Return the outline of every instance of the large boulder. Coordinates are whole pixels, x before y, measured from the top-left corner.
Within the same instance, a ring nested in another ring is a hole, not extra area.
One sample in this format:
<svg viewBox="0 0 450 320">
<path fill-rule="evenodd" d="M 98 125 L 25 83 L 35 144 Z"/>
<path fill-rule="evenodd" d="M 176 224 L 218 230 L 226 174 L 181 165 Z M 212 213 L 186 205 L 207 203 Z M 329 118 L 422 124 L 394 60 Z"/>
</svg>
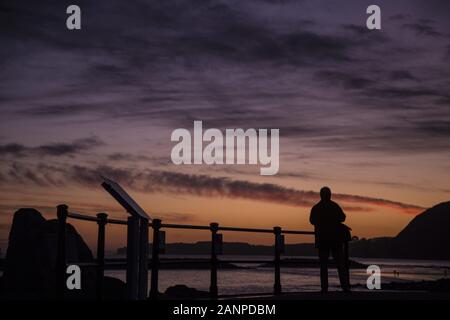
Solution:
<svg viewBox="0 0 450 320">
<path fill-rule="evenodd" d="M 29 208 L 18 209 L 14 216 L 9 237 L 9 243 L 6 255 L 2 282 L 4 299 L 51 299 L 55 297 L 56 279 L 55 267 L 56 263 L 58 220 L 46 220 L 37 210 Z M 80 235 L 72 225 L 66 224 L 66 255 L 68 263 L 87 263 L 94 262 L 93 254 Z M 81 278 L 82 290 L 69 290 L 65 293 L 67 298 L 95 298 L 96 275 L 95 268 L 90 268 L 82 268 Z M 124 288 L 123 281 L 121 286 L 113 279 L 105 277 L 105 289 L 110 287 L 110 281 L 113 288 L 121 288 L 108 293 L 108 297 L 113 298 L 116 291 L 119 299 L 123 297 Z"/>
</svg>

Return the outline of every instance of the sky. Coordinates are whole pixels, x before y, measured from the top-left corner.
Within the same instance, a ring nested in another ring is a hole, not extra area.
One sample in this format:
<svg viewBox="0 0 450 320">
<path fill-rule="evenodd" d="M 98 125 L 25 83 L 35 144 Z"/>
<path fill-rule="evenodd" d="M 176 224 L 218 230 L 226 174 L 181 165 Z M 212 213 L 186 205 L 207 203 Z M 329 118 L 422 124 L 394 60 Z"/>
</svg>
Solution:
<svg viewBox="0 0 450 320">
<path fill-rule="evenodd" d="M 313 230 L 308 221 L 311 206 L 319 200 L 318 192 L 324 184 L 330 187 L 347 215 L 347 222 L 358 237 L 395 236 L 415 215 L 440 202 L 449 201 L 450 161 L 450 3 L 446 1 L 376 1 L 381 9 L 381 30 L 368 30 L 366 9 L 373 1 L 264 0 L 66 1 L 15 1 L 0 3 L 0 247 L 6 251 L 8 233 L 14 212 L 21 207 L 36 207 L 47 219 L 56 217 L 56 204 L 67 203 L 71 211 L 92 214 L 106 211 L 111 217 L 126 218 L 124 211 L 100 186 L 101 173 L 121 183 L 151 217 L 161 218 L 164 222 L 206 225 L 213 221 L 225 226 L 264 227 L 280 226 L 287 229 Z M 194 120 L 202 120 L 204 128 L 278 128 L 280 132 L 280 172 L 273 176 L 260 176 L 258 165 L 173 165 L 170 158 L 172 131 L 178 128 L 193 129 Z M 170 230 L 167 234 L 167 242 L 208 240 L 208 233 Z M 66 7 L 76 3 L 81 9 L 81 30 L 69 31 L 66 27 Z M 271 244 L 272 236 L 226 233 L 223 240 Z M 125 244 L 126 235 L 120 227 L 108 226 L 107 241 L 110 251 Z M 91 245 L 95 242 L 95 227 L 87 223 L 73 223 Z M 286 242 L 312 242 L 311 237 L 289 236 Z"/>
</svg>

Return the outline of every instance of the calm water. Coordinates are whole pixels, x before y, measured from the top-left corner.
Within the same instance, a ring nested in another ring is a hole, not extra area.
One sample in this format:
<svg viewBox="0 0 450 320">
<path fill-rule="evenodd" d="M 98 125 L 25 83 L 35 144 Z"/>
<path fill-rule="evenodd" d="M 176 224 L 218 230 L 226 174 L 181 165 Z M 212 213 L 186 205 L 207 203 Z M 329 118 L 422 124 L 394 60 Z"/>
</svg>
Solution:
<svg viewBox="0 0 450 320">
<path fill-rule="evenodd" d="M 450 276 L 450 261 L 405 260 L 383 259 L 364 259 L 352 258 L 357 261 L 368 265 L 373 264 L 380 266 L 382 273 L 382 282 L 388 283 L 392 281 L 405 281 L 434 280 Z M 273 291 L 273 283 L 274 279 L 273 268 L 263 268 L 253 264 L 236 264 L 242 266 L 251 266 L 256 268 L 249 270 L 218 270 L 218 279 L 219 294 L 254 293 L 269 292 Z M 316 291 L 320 290 L 319 268 L 296 268 L 282 267 L 281 274 L 281 279 L 284 292 L 303 291 Z M 210 270 L 159 270 L 159 288 L 161 292 L 171 286 L 178 284 L 184 284 L 191 287 L 207 291 L 209 287 Z M 367 277 L 365 269 L 351 270 L 351 283 L 365 285 Z M 329 269 L 329 280 L 330 290 L 338 290 L 338 277 L 335 269 Z M 273 257 L 259 257 L 225 256 L 222 260 L 246 260 L 253 259 L 270 261 Z M 125 280 L 125 270 L 115 270 L 105 272 L 110 276 Z M 207 256 L 189 256 L 184 258 L 207 258 Z M 182 256 L 164 256 L 168 258 Z M 394 276 L 394 272 L 399 274 Z"/>
</svg>

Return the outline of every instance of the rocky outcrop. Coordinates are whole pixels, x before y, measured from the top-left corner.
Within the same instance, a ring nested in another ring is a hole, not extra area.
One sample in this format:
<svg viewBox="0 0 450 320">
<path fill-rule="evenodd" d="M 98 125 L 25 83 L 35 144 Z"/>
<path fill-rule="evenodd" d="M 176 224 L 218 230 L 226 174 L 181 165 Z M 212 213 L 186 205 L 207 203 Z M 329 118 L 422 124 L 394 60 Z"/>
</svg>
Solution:
<svg viewBox="0 0 450 320">
<path fill-rule="evenodd" d="M 2 297 L 9 299 L 55 299 L 56 277 L 55 269 L 57 246 L 57 220 L 46 220 L 36 209 L 25 208 L 17 211 L 14 215 L 9 237 L 9 242 L 4 263 L 4 272 L 2 282 Z M 85 263 L 94 261 L 91 251 L 80 235 L 72 225 L 67 224 L 66 231 L 66 250 L 68 263 Z M 66 297 L 75 299 L 94 298 L 95 294 L 96 275 L 95 268 L 82 268 L 81 278 L 82 290 L 67 290 Z M 105 292 L 109 287 L 112 291 L 107 293 L 110 298 L 122 298 L 124 294 L 124 284 L 119 280 L 105 277 Z"/>
<path fill-rule="evenodd" d="M 185 285 L 176 285 L 170 287 L 166 289 L 164 293 L 161 297 L 162 299 L 175 300 L 183 300 L 202 299 L 206 299 L 210 298 L 210 296 L 209 292 L 205 291 L 198 290 L 194 288 L 191 288 Z"/>
<path fill-rule="evenodd" d="M 444 202 L 430 208 L 413 218 L 409 224 L 395 237 L 391 238 L 377 238 L 366 240 L 364 239 L 350 244 L 350 252 L 352 257 L 389 258 L 420 259 L 439 260 L 450 260 L 450 202 Z"/>
<path fill-rule="evenodd" d="M 431 208 L 416 216 L 394 239 L 394 244 L 395 256 L 399 258 L 443 259 L 450 260 L 450 202 L 443 202 Z"/>
</svg>

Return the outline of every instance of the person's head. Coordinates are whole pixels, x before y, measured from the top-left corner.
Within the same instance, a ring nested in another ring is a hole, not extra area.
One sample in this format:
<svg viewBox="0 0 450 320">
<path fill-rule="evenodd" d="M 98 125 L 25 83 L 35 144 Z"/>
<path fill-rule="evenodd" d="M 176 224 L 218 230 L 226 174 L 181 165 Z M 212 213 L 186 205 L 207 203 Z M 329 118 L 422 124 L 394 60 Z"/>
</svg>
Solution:
<svg viewBox="0 0 450 320">
<path fill-rule="evenodd" d="M 322 201 L 327 201 L 331 199 L 331 189 L 328 187 L 325 186 L 321 188 L 320 192 L 320 196 Z"/>
</svg>

